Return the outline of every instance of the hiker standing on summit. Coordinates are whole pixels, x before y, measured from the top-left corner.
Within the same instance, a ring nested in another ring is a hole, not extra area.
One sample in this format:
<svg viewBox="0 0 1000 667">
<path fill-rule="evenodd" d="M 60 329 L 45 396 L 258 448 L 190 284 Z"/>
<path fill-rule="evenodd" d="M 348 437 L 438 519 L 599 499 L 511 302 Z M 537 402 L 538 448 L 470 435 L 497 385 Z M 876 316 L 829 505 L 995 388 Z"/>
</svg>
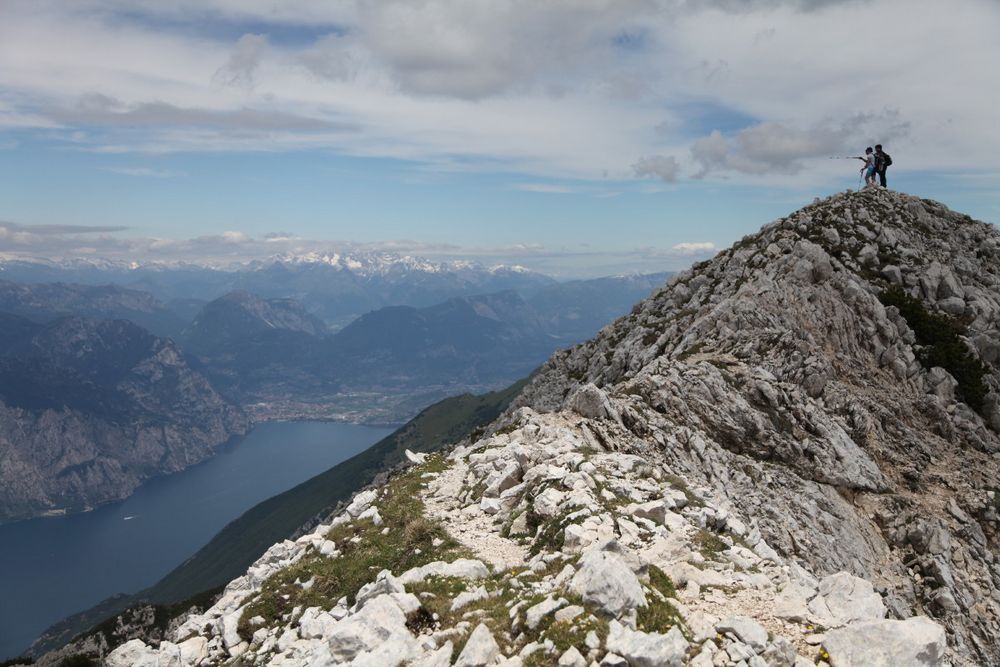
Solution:
<svg viewBox="0 0 1000 667">
<path fill-rule="evenodd" d="M 875 147 L 875 171 L 879 179 L 881 187 L 886 188 L 886 169 L 892 164 L 892 160 L 888 153 L 884 152 L 881 144 L 877 144 Z"/>
<path fill-rule="evenodd" d="M 875 155 L 871 147 L 867 147 L 865 153 L 865 157 L 858 157 L 866 162 L 860 171 L 864 176 L 866 186 L 872 186 L 876 185 L 875 179 L 876 167 Z"/>
</svg>

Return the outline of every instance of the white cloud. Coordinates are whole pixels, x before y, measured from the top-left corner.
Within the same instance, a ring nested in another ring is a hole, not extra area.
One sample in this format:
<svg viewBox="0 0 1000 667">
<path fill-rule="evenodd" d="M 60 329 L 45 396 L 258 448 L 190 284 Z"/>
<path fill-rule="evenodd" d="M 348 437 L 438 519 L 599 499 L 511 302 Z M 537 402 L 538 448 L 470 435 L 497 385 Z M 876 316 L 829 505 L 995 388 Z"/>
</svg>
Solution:
<svg viewBox="0 0 1000 667">
<path fill-rule="evenodd" d="M 144 167 L 107 167 L 103 170 L 110 172 L 128 176 L 154 178 L 172 178 L 187 175 L 182 172 Z"/>
<path fill-rule="evenodd" d="M 1000 24 L 1000 4 L 990 0 L 752 1 L 598 0 L 594 2 L 503 0 L 482 3 L 448 0 L 319 3 L 258 0 L 134 0 L 5 0 L 0 11 L 0 129 L 88 130 L 84 145 L 105 152 L 145 152 L 331 149 L 344 154 L 406 159 L 441 169 L 480 169 L 555 179 L 628 180 L 639 175 L 671 180 L 696 176 L 785 183 L 828 178 L 831 166 L 806 162 L 824 153 L 842 154 L 881 139 L 897 161 L 893 169 L 995 170 L 1000 167 L 1000 135 L 993 131 L 1000 98 L 993 65 L 1000 57 L 994 26 Z M 267 33 L 299 29 L 307 38 L 283 41 Z M 253 33 L 232 32 L 236 25 L 254 25 Z M 726 125 L 734 113 L 748 122 Z"/>
<path fill-rule="evenodd" d="M 680 165 L 674 156 L 651 155 L 640 158 L 637 162 L 633 164 L 633 169 L 636 176 L 641 177 L 653 177 L 658 178 L 665 182 L 672 182 L 676 181 L 680 170 Z"/>
<path fill-rule="evenodd" d="M 262 58 L 269 45 L 266 35 L 248 34 L 242 36 L 237 42 L 226 64 L 218 69 L 213 76 L 213 82 L 222 86 L 234 86 L 252 90 L 255 84 L 255 74 Z"/>
<path fill-rule="evenodd" d="M 127 228 L 116 226 L 23 225 L 0 221 L 0 258 L 43 258 L 56 260 L 88 257 L 105 260 L 195 264 L 221 266 L 267 259 L 279 256 L 314 254 L 318 251 L 346 253 L 359 252 L 382 252 L 426 258 L 433 261 L 472 260 L 488 266 L 497 264 L 518 265 L 550 275 L 573 277 L 593 277 L 605 275 L 659 272 L 684 268 L 695 258 L 714 252 L 714 245 L 707 243 L 679 244 L 673 248 L 649 247 L 610 249 L 579 244 L 551 248 L 540 244 L 521 244 L 486 246 L 463 246 L 447 243 L 432 243 L 403 239 L 392 239 L 376 242 L 361 242 L 326 239 L 307 239 L 285 232 L 272 232 L 257 236 L 238 231 L 228 231 L 191 238 L 170 239 L 118 234 Z"/>
<path fill-rule="evenodd" d="M 519 183 L 514 186 L 516 189 L 529 192 L 548 194 L 565 194 L 577 192 L 577 189 L 566 186 L 542 183 Z"/>
<path fill-rule="evenodd" d="M 886 112 L 881 114 L 855 115 L 840 123 L 818 123 L 807 129 L 767 121 L 741 130 L 731 138 L 725 138 L 718 130 L 693 142 L 691 149 L 692 159 L 702 167 L 696 176 L 700 178 L 717 171 L 732 171 L 755 175 L 768 174 L 796 174 L 806 168 L 805 160 L 831 157 L 847 148 L 853 149 L 856 154 L 862 154 L 865 146 L 881 142 L 888 145 L 907 137 L 910 124 L 900 121 L 896 112 Z"/>
<path fill-rule="evenodd" d="M 680 255 L 686 256 L 697 255 L 714 254 L 717 250 L 716 244 L 710 242 L 684 242 L 673 245 L 671 248 L 672 251 Z"/>
</svg>

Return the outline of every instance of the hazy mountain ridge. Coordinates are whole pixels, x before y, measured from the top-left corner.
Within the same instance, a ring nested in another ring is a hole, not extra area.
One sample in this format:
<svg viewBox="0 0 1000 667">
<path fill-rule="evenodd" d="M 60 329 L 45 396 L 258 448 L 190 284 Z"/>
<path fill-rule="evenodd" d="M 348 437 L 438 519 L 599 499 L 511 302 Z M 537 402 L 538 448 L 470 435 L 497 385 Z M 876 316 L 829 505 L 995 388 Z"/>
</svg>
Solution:
<svg viewBox="0 0 1000 667">
<path fill-rule="evenodd" d="M 183 319 L 149 293 L 108 284 L 100 285 L 87 285 L 64 283 L 25 284 L 0 280 L 0 311 L 19 315 L 36 321 L 45 322 L 72 315 L 99 318 L 129 320 L 161 336 L 176 336 L 184 326 Z"/>
<path fill-rule="evenodd" d="M 79 510 L 126 497 L 143 481 L 155 475 L 181 470 L 208 457 L 219 446 L 248 429 L 248 421 L 240 409 L 219 396 L 205 378 L 190 368 L 173 342 L 156 337 L 128 321 L 70 317 L 41 325 L 20 323 L 24 337 L 8 345 L 0 365 L 0 521 L 24 518 L 46 512 Z"/>
<path fill-rule="evenodd" d="M 527 374 L 557 349 L 577 342 L 584 334 L 590 335 L 647 293 L 656 277 L 632 277 L 568 283 L 565 293 L 551 285 L 536 303 L 528 303 L 517 291 L 458 297 L 428 307 L 390 306 L 364 314 L 339 331 L 326 334 L 315 321 L 307 319 L 304 306 L 291 300 L 266 300 L 244 293 L 231 293 L 205 306 L 180 341 L 185 350 L 196 355 L 217 385 L 262 417 L 304 415 L 344 418 L 347 410 L 353 420 L 396 421 L 410 417 L 422 405 L 450 394 L 484 390 L 505 385 Z"/>
<path fill-rule="evenodd" d="M 180 349 L 114 317 L 167 325 L 175 331 L 182 320 L 150 294 L 113 285 L 21 284 L 0 281 L 0 388 L 6 401 L 8 423 L 20 424 L 44 441 L 59 413 L 76 434 L 68 448 L 81 450 L 73 468 L 57 463 L 10 487 L 4 504 L 24 506 L 10 517 L 67 507 L 78 509 L 128 495 L 152 471 L 120 468 L 120 455 L 100 457 L 94 443 L 114 441 L 117 449 L 140 430 L 147 439 L 152 422 L 171 423 L 171 405 L 162 401 L 166 379 L 160 377 L 161 392 L 149 393 L 128 375 L 156 345 L 167 345 L 185 371 L 211 379 L 207 391 L 223 393 L 212 400 L 241 405 L 257 418 L 326 418 L 382 422 L 401 422 L 436 400 L 462 392 L 487 390 L 509 383 L 531 371 L 557 347 L 573 342 L 555 338 L 538 312 L 513 291 L 456 298 L 424 308 L 402 306 L 374 311 L 334 335 L 300 303 L 287 297 L 264 298 L 238 290 L 205 305 L 178 338 Z M 164 452 L 161 472 L 177 470 L 204 457 L 210 448 L 193 455 L 183 445 L 176 461 Z M 66 479 L 67 496 L 56 498 L 41 480 L 50 473 Z M 10 459 L 7 468 L 33 465 Z M 39 446 L 41 452 L 56 446 L 54 441 Z M 129 420 L 140 420 L 144 425 L 131 428 Z M 72 317 L 93 314 L 107 319 Z M 230 431 L 243 432 L 245 424 Z"/>
<path fill-rule="evenodd" d="M 554 356 L 487 433 L 455 448 L 446 459 L 423 460 L 411 471 L 356 496 L 345 512 L 306 536 L 274 545 L 207 610 L 186 617 L 158 648 L 131 640 L 109 656 L 112 667 L 177 656 L 182 665 L 214 665 L 238 658 L 244 665 L 368 664 L 555 665 L 832 666 L 995 664 L 1000 658 L 1000 550 L 996 496 L 1000 371 L 994 366 L 1000 335 L 1000 232 L 935 203 L 883 190 L 833 196 L 774 223 L 676 278 L 587 343 Z"/>
<path fill-rule="evenodd" d="M 32 283 L 67 282 L 86 284 L 115 284 L 148 292 L 165 302 L 189 298 L 194 294 L 208 301 L 233 291 L 246 291 L 266 298 L 292 297 L 303 303 L 313 313 L 333 325 L 342 326 L 365 312 L 390 305 L 428 306 L 456 297 L 514 289 L 533 289 L 554 283 L 553 278 L 518 267 L 487 266 L 471 261 L 436 262 L 416 257 L 383 252 L 358 251 L 341 253 L 332 252 L 277 256 L 267 259 L 219 266 L 184 263 L 141 263 L 107 260 L 76 260 L 64 261 L 12 258 L 0 260 L 0 276 L 13 281 Z"/>
</svg>

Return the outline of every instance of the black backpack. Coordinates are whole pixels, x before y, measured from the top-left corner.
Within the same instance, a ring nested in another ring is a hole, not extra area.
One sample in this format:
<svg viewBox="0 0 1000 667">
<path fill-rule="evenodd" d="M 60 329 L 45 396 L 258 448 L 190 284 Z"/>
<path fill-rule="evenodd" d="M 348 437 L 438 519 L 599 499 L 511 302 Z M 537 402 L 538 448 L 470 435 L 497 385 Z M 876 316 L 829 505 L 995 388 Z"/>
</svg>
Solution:
<svg viewBox="0 0 1000 667">
<path fill-rule="evenodd" d="M 883 169 L 893 164 L 891 156 L 887 153 L 883 152 L 881 156 L 882 165 Z"/>
</svg>

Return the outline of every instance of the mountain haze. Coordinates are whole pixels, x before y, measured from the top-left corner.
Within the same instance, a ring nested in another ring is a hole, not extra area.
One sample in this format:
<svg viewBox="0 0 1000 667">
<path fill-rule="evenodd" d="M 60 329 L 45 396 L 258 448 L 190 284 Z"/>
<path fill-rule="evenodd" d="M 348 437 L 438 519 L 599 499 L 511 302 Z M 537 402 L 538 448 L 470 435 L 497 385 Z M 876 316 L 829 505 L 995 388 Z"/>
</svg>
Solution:
<svg viewBox="0 0 1000 667">
<path fill-rule="evenodd" d="M 64 261 L 9 259 L 0 261 L 0 275 L 10 281 L 29 283 L 69 282 L 85 285 L 115 285 L 147 292 L 166 303 L 194 298 L 210 301 L 233 291 L 249 292 L 265 299 L 292 297 L 317 316 L 335 327 L 344 326 L 359 315 L 385 306 L 406 305 L 417 307 L 429 306 L 456 297 L 509 290 L 533 290 L 556 283 L 550 277 L 518 267 L 497 266 L 489 267 L 466 261 L 435 262 L 420 258 L 383 252 L 331 252 L 287 255 L 220 267 L 180 263 L 154 263 L 142 264 L 104 260 L 84 260 Z"/>
<path fill-rule="evenodd" d="M 457 297 L 427 307 L 389 306 L 366 313 L 332 334 L 299 302 L 289 298 L 266 299 L 244 292 L 232 292 L 205 305 L 179 340 L 184 350 L 197 357 L 200 366 L 220 388 L 260 418 L 307 416 L 372 421 L 401 421 L 431 402 L 456 393 L 485 390 L 508 384 L 526 375 L 555 351 L 594 333 L 651 290 L 652 278 L 637 276 L 573 282 L 547 287 L 527 300 L 517 291 Z"/>
<path fill-rule="evenodd" d="M 149 293 L 113 285 L 85 285 L 65 283 L 21 284 L 0 280 L 0 312 L 17 314 L 36 321 L 45 322 L 68 316 L 129 320 L 158 335 L 166 337 L 178 335 L 186 322 Z"/>
</svg>

